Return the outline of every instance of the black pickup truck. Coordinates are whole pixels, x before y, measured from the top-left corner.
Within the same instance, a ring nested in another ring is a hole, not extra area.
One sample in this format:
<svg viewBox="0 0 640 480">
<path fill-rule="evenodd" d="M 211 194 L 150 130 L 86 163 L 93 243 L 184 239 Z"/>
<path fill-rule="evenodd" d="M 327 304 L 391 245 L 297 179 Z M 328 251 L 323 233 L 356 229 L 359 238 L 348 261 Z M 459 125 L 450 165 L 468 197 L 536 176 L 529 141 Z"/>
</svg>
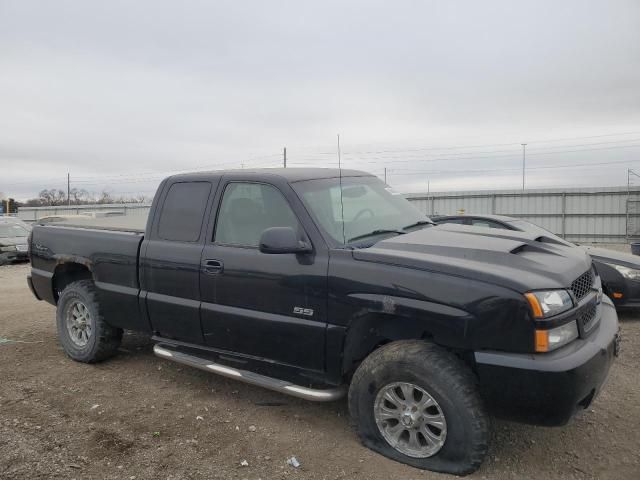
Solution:
<svg viewBox="0 0 640 480">
<path fill-rule="evenodd" d="M 377 178 L 364 172 L 329 169 L 276 169 L 199 173 L 171 176 L 160 184 L 144 229 L 86 220 L 35 226 L 30 240 L 31 274 L 28 281 L 36 297 L 56 305 L 59 340 L 70 358 L 84 362 L 102 361 L 116 353 L 124 329 L 151 333 L 157 356 L 317 402 L 335 400 L 348 393 L 349 410 L 363 444 L 393 459 L 418 467 L 462 475 L 476 470 L 486 454 L 489 437 L 488 412 L 535 424 L 562 425 L 578 410 L 588 407 L 602 386 L 618 349 L 618 321 L 612 303 L 602 292 L 600 280 L 586 252 L 522 232 L 479 229 L 457 225 L 435 225 L 404 198 L 394 194 Z"/>
</svg>

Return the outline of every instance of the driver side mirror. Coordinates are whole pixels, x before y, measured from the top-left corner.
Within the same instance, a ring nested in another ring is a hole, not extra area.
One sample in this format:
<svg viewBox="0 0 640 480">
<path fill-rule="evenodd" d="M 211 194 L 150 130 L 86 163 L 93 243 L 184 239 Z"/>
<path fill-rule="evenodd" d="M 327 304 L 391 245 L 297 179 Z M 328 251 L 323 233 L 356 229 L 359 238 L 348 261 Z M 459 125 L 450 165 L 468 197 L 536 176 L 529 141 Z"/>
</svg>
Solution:
<svg viewBox="0 0 640 480">
<path fill-rule="evenodd" d="M 312 249 L 311 245 L 306 242 L 298 240 L 298 237 L 294 229 L 290 227 L 272 227 L 263 231 L 260 238 L 259 248 L 262 253 L 273 254 L 306 253 L 310 253 Z"/>
</svg>

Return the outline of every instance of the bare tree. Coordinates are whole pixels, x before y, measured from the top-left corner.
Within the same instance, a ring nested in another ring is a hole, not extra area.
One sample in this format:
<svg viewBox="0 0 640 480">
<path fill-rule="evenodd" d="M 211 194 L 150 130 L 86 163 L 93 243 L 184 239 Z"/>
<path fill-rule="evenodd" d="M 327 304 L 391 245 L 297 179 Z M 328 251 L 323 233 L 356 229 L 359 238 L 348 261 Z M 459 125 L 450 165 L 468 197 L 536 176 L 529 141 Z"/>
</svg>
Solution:
<svg viewBox="0 0 640 480">
<path fill-rule="evenodd" d="M 97 204 L 107 204 L 114 203 L 114 199 L 112 197 L 110 193 L 105 190 L 103 190 L 99 197 L 96 201 Z"/>
<path fill-rule="evenodd" d="M 53 206 L 64 205 L 67 201 L 66 193 L 62 190 L 58 189 L 43 189 L 39 194 L 39 199 L 42 206 Z"/>
<path fill-rule="evenodd" d="M 74 188 L 70 190 L 71 203 L 75 205 L 79 205 L 87 203 L 90 201 L 89 197 L 89 193 L 83 189 Z"/>
<path fill-rule="evenodd" d="M 93 194 L 83 189 L 72 188 L 70 191 L 71 204 L 76 205 L 108 204 L 113 203 L 150 203 L 151 199 L 148 196 L 141 194 L 134 196 L 114 196 L 105 190 L 98 195 Z M 69 203 L 65 191 L 58 189 L 43 189 L 39 194 L 38 198 L 27 199 L 22 205 L 33 207 L 66 205 Z"/>
</svg>

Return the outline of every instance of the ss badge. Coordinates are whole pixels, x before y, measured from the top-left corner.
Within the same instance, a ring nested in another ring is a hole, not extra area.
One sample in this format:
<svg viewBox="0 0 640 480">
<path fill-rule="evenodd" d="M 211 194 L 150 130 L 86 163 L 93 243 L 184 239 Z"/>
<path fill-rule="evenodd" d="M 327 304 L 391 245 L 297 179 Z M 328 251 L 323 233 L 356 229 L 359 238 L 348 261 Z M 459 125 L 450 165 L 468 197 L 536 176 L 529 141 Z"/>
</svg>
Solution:
<svg viewBox="0 0 640 480">
<path fill-rule="evenodd" d="M 293 309 L 293 313 L 296 314 L 308 316 L 313 316 L 314 312 L 314 310 L 312 309 L 300 307 L 294 307 Z"/>
</svg>

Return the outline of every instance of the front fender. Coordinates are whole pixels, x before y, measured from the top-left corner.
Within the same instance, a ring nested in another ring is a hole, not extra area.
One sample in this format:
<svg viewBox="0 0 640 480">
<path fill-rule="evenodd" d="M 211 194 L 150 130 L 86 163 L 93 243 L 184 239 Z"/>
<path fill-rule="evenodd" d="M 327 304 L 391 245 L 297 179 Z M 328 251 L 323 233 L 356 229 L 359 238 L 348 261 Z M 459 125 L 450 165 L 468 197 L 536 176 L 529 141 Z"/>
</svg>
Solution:
<svg viewBox="0 0 640 480">
<path fill-rule="evenodd" d="M 398 340 L 428 338 L 436 343 L 455 348 L 465 348 L 469 322 L 473 320 L 473 315 L 461 309 L 433 302 L 395 296 L 364 293 L 349 294 L 350 301 L 358 303 L 360 307 L 357 314 L 353 317 L 346 331 L 343 360 L 343 372 L 349 372 L 374 349 L 383 344 Z"/>
</svg>

